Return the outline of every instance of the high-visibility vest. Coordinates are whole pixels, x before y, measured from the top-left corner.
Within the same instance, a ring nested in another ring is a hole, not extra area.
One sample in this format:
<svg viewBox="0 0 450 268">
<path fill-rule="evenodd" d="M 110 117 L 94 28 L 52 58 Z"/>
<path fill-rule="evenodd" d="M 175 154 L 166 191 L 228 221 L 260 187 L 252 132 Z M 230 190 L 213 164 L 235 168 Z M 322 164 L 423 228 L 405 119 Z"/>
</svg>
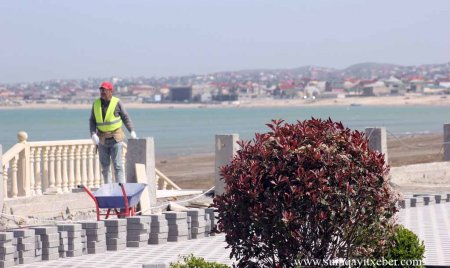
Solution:
<svg viewBox="0 0 450 268">
<path fill-rule="evenodd" d="M 103 121 L 103 117 L 101 105 L 101 101 L 102 100 L 98 99 L 94 102 L 94 113 L 97 126 L 97 129 L 103 132 L 111 132 L 121 127 L 122 125 L 122 121 L 120 117 L 115 117 L 114 114 L 115 109 L 119 101 L 119 99 L 115 97 L 112 97 L 108 106 L 104 120 Z"/>
</svg>

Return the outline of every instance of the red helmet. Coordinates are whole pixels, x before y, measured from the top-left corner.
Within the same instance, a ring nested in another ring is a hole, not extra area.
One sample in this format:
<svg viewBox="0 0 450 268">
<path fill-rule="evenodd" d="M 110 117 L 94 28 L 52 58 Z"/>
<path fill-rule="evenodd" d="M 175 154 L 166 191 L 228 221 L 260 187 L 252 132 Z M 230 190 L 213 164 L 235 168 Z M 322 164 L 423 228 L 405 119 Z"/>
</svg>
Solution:
<svg viewBox="0 0 450 268">
<path fill-rule="evenodd" d="M 100 86 L 100 88 L 102 88 L 109 89 L 107 90 L 113 91 L 113 87 L 112 83 L 108 82 L 102 82 Z"/>
</svg>

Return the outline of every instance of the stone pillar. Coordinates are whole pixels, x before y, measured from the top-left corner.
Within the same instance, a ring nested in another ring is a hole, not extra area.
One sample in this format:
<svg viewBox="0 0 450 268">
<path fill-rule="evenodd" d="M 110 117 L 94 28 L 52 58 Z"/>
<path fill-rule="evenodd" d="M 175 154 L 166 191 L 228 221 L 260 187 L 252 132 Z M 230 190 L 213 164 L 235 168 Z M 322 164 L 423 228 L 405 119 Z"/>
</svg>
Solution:
<svg viewBox="0 0 450 268">
<path fill-rule="evenodd" d="M 225 189 L 225 185 L 224 181 L 219 178 L 221 178 L 220 173 L 220 167 L 229 164 L 239 147 L 237 143 L 239 136 L 238 134 L 227 134 L 225 135 L 216 135 L 215 138 L 215 195 L 222 195 Z"/>
<path fill-rule="evenodd" d="M 4 190 L 3 173 L 2 156 L 2 146 L 0 143 L 0 208 L 3 212 L 4 198 L 4 194 L 5 188 Z"/>
<path fill-rule="evenodd" d="M 129 139 L 128 142 L 126 158 L 126 175 L 125 182 L 137 182 L 135 163 L 144 164 L 146 169 L 147 183 L 147 189 L 149 196 L 150 206 L 156 206 L 156 184 L 155 161 L 155 153 L 154 140 L 153 137 L 134 139 Z"/>
<path fill-rule="evenodd" d="M 443 139 L 444 144 L 443 148 L 444 152 L 444 161 L 450 161 L 450 124 L 444 124 L 443 127 L 444 134 L 443 135 Z"/>
<path fill-rule="evenodd" d="M 385 162 L 387 165 L 388 161 L 387 141 L 386 128 L 384 127 L 379 127 L 375 128 L 366 128 L 365 130 L 366 138 L 367 136 L 369 142 L 368 143 L 370 149 L 377 151 L 385 155 Z"/>
</svg>

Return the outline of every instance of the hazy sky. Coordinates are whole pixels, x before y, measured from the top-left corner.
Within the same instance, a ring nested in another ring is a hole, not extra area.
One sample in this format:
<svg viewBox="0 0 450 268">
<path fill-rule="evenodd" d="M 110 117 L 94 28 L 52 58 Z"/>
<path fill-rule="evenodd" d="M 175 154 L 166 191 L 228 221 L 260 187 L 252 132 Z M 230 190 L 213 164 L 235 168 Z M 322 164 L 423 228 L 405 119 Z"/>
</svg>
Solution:
<svg viewBox="0 0 450 268">
<path fill-rule="evenodd" d="M 165 0 L 157 1 L 75 0 L 71 1 L 51 0 L 34 0 L 30 1 L 0 0 L 0 83 L 25 82 L 55 79 L 120 76 L 156 76 L 202 74 L 220 71 L 262 68 L 292 68 L 310 64 L 328 67 L 344 68 L 352 64 L 369 61 L 407 65 L 450 62 L 450 0 L 278 0 L 222 0 Z"/>
</svg>

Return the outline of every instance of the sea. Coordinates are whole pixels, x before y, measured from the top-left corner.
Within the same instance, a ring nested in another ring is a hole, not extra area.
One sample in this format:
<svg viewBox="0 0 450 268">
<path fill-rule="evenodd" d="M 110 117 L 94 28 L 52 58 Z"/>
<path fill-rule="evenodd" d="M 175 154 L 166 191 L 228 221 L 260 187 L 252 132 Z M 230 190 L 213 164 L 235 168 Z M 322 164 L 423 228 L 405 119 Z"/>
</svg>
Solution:
<svg viewBox="0 0 450 268">
<path fill-rule="evenodd" d="M 367 127 L 386 127 L 389 136 L 398 137 L 403 135 L 437 133 L 443 133 L 443 124 L 449 122 L 450 114 L 450 107 L 443 106 L 316 106 L 311 107 L 217 108 L 181 108 L 147 109 L 128 109 L 129 114 L 135 126 L 138 138 L 153 137 L 155 142 L 155 152 L 157 157 L 170 157 L 209 153 L 214 153 L 214 135 L 219 134 L 239 134 L 240 139 L 250 140 L 258 133 L 269 132 L 267 125 L 273 119 L 282 119 L 290 123 L 311 118 L 331 119 L 335 121 L 340 121 L 347 127 L 357 130 L 363 130 Z M 28 141 L 43 141 L 81 139 L 89 139 L 89 123 L 90 109 L 17 109 L 0 109 L 0 142 L 4 153 L 17 142 L 17 132 L 22 131 L 28 132 Z"/>
</svg>

